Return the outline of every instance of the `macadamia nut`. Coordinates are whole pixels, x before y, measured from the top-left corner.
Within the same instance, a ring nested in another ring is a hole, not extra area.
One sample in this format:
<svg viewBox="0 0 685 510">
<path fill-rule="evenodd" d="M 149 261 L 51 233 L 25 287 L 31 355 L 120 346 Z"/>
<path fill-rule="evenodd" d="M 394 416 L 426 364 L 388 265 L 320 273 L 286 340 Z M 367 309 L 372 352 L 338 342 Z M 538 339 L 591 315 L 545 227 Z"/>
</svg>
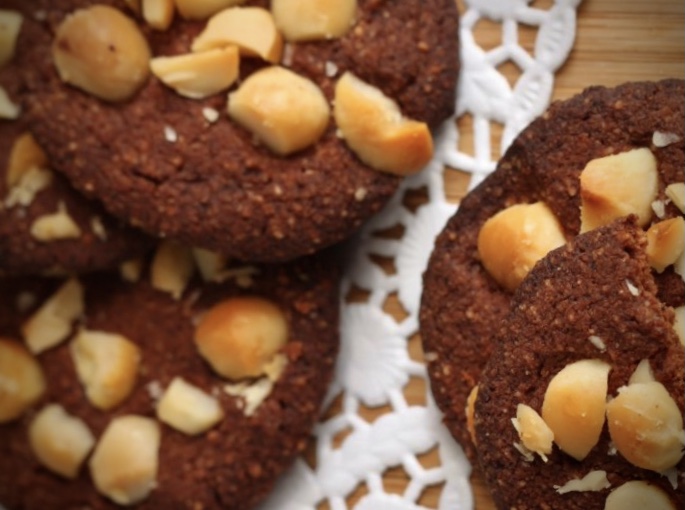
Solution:
<svg viewBox="0 0 685 510">
<path fill-rule="evenodd" d="M 681 212 L 685 214 L 685 183 L 675 183 L 671 184 L 666 187 L 665 192 L 666 196 L 676 205 Z"/>
<path fill-rule="evenodd" d="M 157 416 L 161 421 L 182 432 L 189 435 L 196 435 L 206 431 L 218 423 L 223 417 L 223 412 L 217 399 L 179 377 L 175 377 L 160 400 L 157 407 Z"/>
<path fill-rule="evenodd" d="M 478 384 L 472 388 L 469 394 L 467 400 L 465 412 L 466 416 L 467 428 L 471 439 L 474 444 L 476 444 L 475 421 L 475 404 L 477 397 L 479 388 Z"/>
<path fill-rule="evenodd" d="M 620 486 L 610 493 L 605 502 L 604 510 L 676 510 L 676 507 L 665 492 L 659 488 L 646 482 L 637 480 L 628 482 Z"/>
<path fill-rule="evenodd" d="M 667 267 L 674 264 L 683 253 L 685 249 L 685 220 L 681 217 L 676 217 L 653 224 L 647 231 L 647 245 L 646 252 L 651 266 L 659 273 L 663 272 Z"/>
<path fill-rule="evenodd" d="M 188 247 L 172 241 L 162 241 L 158 247 L 153 259 L 151 266 L 151 282 L 153 287 L 163 292 L 167 292 L 176 300 L 180 299 L 183 293 L 194 273 L 194 262 L 192 254 L 192 250 Z"/>
<path fill-rule="evenodd" d="M 16 48 L 16 44 L 23 20 L 22 14 L 16 11 L 0 9 L 0 69 L 4 66 L 13 58 Z"/>
<path fill-rule="evenodd" d="M 43 169 L 47 167 L 47 156 L 30 132 L 26 132 L 19 136 L 14 142 L 10 153 L 7 167 L 6 180 L 9 189 L 19 183 L 23 175 L 33 168 Z"/>
<path fill-rule="evenodd" d="M 271 0 L 271 10 L 277 26 L 287 40 L 292 41 L 315 40 L 320 39 L 324 40 L 336 38 L 345 34 L 353 25 L 357 8 L 357 0 L 339 0 L 335 1 L 323 0 Z"/>
<path fill-rule="evenodd" d="M 522 404 L 518 404 L 517 409 L 516 418 L 512 420 L 524 447 L 530 451 L 538 454 L 546 463 L 547 457 L 552 451 L 552 446 L 554 435 L 552 431 L 539 414 L 529 406 Z"/>
<path fill-rule="evenodd" d="M 144 19 L 152 28 L 163 31 L 168 29 L 173 21 L 174 11 L 174 0 L 142 0 L 142 14 Z"/>
<path fill-rule="evenodd" d="M 19 417 L 42 396 L 46 388 L 46 384 L 42 369 L 36 359 L 19 343 L 5 338 L 0 338 L 0 424 L 9 422 Z"/>
</svg>

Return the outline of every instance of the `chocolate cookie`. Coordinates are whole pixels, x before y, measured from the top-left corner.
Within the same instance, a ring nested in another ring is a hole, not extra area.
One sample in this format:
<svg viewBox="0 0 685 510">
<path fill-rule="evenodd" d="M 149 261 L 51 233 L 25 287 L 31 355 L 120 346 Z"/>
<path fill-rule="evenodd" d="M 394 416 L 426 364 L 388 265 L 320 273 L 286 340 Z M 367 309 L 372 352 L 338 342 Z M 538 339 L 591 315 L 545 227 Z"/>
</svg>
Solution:
<svg viewBox="0 0 685 510">
<path fill-rule="evenodd" d="M 121 261 L 141 255 L 152 244 L 145 235 L 113 218 L 96 202 L 84 198 L 71 187 L 62 175 L 51 171 L 51 158 L 42 151 L 31 137 L 32 127 L 24 114 L 15 119 L 0 119 L 0 272 L 16 273 L 69 272 L 82 272 L 113 267 Z M 49 45 L 50 36 L 33 18 L 33 10 L 24 2 L 2 2 L 2 8 L 10 8 L 26 14 L 22 22 L 21 37 L 16 46 L 14 57 L 5 67 L 0 66 L 0 85 L 14 102 L 23 103 L 31 101 L 31 95 L 26 92 L 26 83 L 31 72 L 22 62 L 30 59 L 36 46 Z"/>
<path fill-rule="evenodd" d="M 577 237 L 569 245 L 554 251 L 537 264 L 515 293 L 509 313 L 495 339 L 496 349 L 481 374 L 475 408 L 475 431 L 480 463 L 499 509 L 534 509 L 626 508 L 621 506 L 604 506 L 608 496 L 628 482 L 642 481 L 661 493 L 677 509 L 685 503 L 683 491 L 676 488 L 683 478 L 683 427 L 685 363 L 683 347 L 675 332 L 673 311 L 659 300 L 653 274 L 645 252 L 647 238 L 633 220 L 622 220 Z M 546 440 L 539 440 L 547 431 L 551 434 Z"/>
<path fill-rule="evenodd" d="M 223 92 L 203 99 L 184 98 L 152 75 L 131 100 L 107 103 L 62 82 L 56 73 L 48 45 L 36 45 L 35 52 L 21 64 L 37 68 L 31 89 L 35 99 L 25 104 L 28 115 L 39 123 L 35 135 L 53 157 L 55 167 L 67 175 L 78 190 L 101 199 L 108 211 L 154 234 L 168 236 L 245 260 L 278 261 L 313 252 L 347 237 L 383 205 L 396 189 L 400 178 L 368 167 L 341 139 L 332 115 L 317 142 L 283 157 L 256 141 L 252 132 L 226 117 L 226 96 Z M 280 64 L 317 85 L 328 103 L 332 101 L 337 80 L 348 71 L 397 102 L 403 115 L 435 129 L 453 111 L 458 62 L 458 16 L 454 0 L 360 1 L 352 26 L 339 38 L 287 43 Z M 186 21 L 177 15 L 168 31 L 153 30 L 139 15 L 135 18 L 155 57 L 187 54 L 195 38 L 205 27 L 206 21 Z M 96 3 L 83 0 L 62 0 L 58 2 L 36 2 L 46 16 L 46 25 L 53 33 L 69 13 Z M 268 63 L 250 57 L 240 59 L 240 84 Z M 243 6 L 269 8 L 266 1 L 251 1 Z M 130 14 L 123 1 L 107 1 L 114 6 Z"/>
<path fill-rule="evenodd" d="M 685 114 L 685 86 L 683 80 L 666 80 L 656 83 L 631 83 L 615 88 L 592 87 L 572 99 L 554 104 L 518 136 L 499 163 L 496 171 L 463 200 L 458 210 L 438 238 L 424 277 L 424 289 L 420 314 L 421 334 L 429 366 L 432 390 L 448 427 L 475 462 L 476 452 L 470 442 L 465 413 L 467 397 L 478 382 L 481 370 L 495 347 L 493 340 L 508 309 L 512 293 L 494 278 L 484 266 L 478 247 L 478 238 L 485 221 L 511 206 L 541 202 L 556 220 L 549 220 L 561 239 L 572 239 L 580 231 L 581 217 L 580 175 L 590 161 L 636 149 L 648 149 L 656 160 L 655 209 L 647 224 L 683 215 L 665 193 L 667 185 L 683 182 L 683 168 L 685 164 L 685 134 L 682 119 Z M 674 307 L 682 305 L 685 292 L 681 278 L 670 267 L 657 276 L 661 300 Z M 495 259 L 498 251 L 506 255 L 509 245 L 525 237 L 513 235 L 509 240 L 492 243 Z"/>
<path fill-rule="evenodd" d="M 0 368 L 4 382 L 0 394 L 0 504 L 9 510 L 81 508 L 104 509 L 137 502 L 136 508 L 250 509 L 268 493 L 276 478 L 305 447 L 331 375 L 338 346 L 338 269 L 328 253 L 282 266 L 229 266 L 216 273 L 224 283 L 201 282 L 194 277 L 185 288 L 167 284 L 181 274 L 177 246 L 170 252 L 156 254 L 151 271 L 134 284 L 114 274 L 94 273 L 65 283 L 47 279 L 9 279 L 1 281 L 0 310 Z M 52 447 L 68 436 L 71 448 L 59 455 Z M 59 421 L 64 415 L 82 421 L 79 427 Z M 85 309 L 82 314 L 78 303 L 81 290 Z M 49 301 L 53 314 L 41 310 Z M 178 299 L 158 287 L 174 291 Z"/>
</svg>

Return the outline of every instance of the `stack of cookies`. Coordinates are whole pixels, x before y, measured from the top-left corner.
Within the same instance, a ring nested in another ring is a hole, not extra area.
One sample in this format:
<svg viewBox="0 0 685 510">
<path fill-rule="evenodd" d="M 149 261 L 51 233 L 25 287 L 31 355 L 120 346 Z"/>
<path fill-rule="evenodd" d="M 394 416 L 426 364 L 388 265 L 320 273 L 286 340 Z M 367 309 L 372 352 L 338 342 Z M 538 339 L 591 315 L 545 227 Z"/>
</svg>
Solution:
<svg viewBox="0 0 685 510">
<path fill-rule="evenodd" d="M 434 394 L 450 430 L 481 470 L 499 509 L 622 509 L 631 508 L 674 509 L 683 507 L 685 433 L 683 429 L 684 398 L 685 260 L 685 178 L 685 81 L 666 80 L 655 83 L 630 83 L 614 88 L 592 87 L 568 101 L 555 103 L 517 137 L 492 174 L 465 199 L 438 239 L 425 275 L 421 314 L 421 329 Z"/>
<path fill-rule="evenodd" d="M 0 0 L 0 506 L 6 509 L 121 508 L 250 509 L 267 495 L 276 478 L 304 448 L 330 379 L 338 346 L 339 266 L 335 245 L 347 238 L 391 197 L 403 176 L 419 171 L 433 156 L 432 130 L 452 113 L 458 68 L 457 11 L 453 0 L 242 1 L 238 0 L 34 0 Z"/>
</svg>

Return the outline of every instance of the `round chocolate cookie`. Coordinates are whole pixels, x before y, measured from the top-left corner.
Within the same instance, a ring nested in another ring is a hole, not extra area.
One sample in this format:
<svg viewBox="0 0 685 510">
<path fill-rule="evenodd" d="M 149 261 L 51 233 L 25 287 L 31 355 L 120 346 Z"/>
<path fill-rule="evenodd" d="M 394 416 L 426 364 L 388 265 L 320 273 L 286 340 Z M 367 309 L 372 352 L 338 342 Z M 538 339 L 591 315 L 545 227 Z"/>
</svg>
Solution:
<svg viewBox="0 0 685 510">
<path fill-rule="evenodd" d="M 424 277 L 424 288 L 420 313 L 421 335 L 429 366 L 432 390 L 450 431 L 460 442 L 473 462 L 477 455 L 470 440 L 465 412 L 468 396 L 479 380 L 481 370 L 495 347 L 493 340 L 509 307 L 512 293 L 498 283 L 484 267 L 478 249 L 478 236 L 485 222 L 499 212 L 513 205 L 543 202 L 557 219 L 562 229 L 562 237 L 572 239 L 580 231 L 580 174 L 591 160 L 640 148 L 649 150 L 656 160 L 658 191 L 654 202 L 664 208 L 650 219 L 651 223 L 682 214 L 664 192 L 668 185 L 682 182 L 685 163 L 685 127 L 682 120 L 685 115 L 685 83 L 681 80 L 667 80 L 655 83 L 629 83 L 615 88 L 593 87 L 566 101 L 555 103 L 517 137 L 500 161 L 495 172 L 466 197 L 437 240 Z M 657 277 L 661 299 L 669 306 L 682 306 L 685 295 L 682 279 L 670 267 Z"/>
<path fill-rule="evenodd" d="M 508 316 L 495 340 L 497 346 L 480 377 L 478 396 L 475 403 L 475 430 L 480 464 L 499 509 L 524 509 L 543 508 L 566 509 L 604 508 L 608 495 L 630 481 L 643 481 L 671 499 L 673 508 L 684 508 L 685 494 L 675 486 L 683 481 L 683 427 L 685 363 L 684 351 L 673 326 L 673 311 L 657 298 L 657 288 L 645 253 L 646 237 L 633 220 L 622 220 L 577 237 L 568 245 L 553 251 L 536 265 L 515 293 Z M 554 447 L 550 439 L 541 455 L 526 449 L 526 441 L 518 432 L 511 420 L 518 417 L 517 427 L 530 438 L 545 427 L 522 418 L 519 404 L 531 407 L 554 432 Z M 679 426 L 665 418 L 666 409 L 680 421 Z M 645 416 L 645 422 L 633 416 Z"/>
<path fill-rule="evenodd" d="M 123 260 L 141 255 L 151 244 L 147 236 L 111 217 L 98 203 L 84 198 L 71 187 L 65 177 L 51 170 L 52 162 L 49 155 L 37 154 L 43 151 L 30 141 L 32 127 L 25 115 L 21 114 L 17 119 L 0 119 L 0 272 L 20 274 L 51 272 L 81 272 L 114 267 Z M 31 101 L 32 96 L 25 91 L 31 70 L 23 63 L 30 59 L 36 46 L 47 46 L 51 40 L 48 32 L 33 19 L 33 9 L 25 2 L 3 2 L 2 7 L 24 13 L 20 37 L 12 60 L 0 70 L 0 85 L 14 103 L 22 104 Z M 59 216 L 51 221 L 47 218 L 54 215 Z M 63 226 L 53 227 L 57 222 Z M 10 171 L 10 160 L 14 165 Z"/>
<path fill-rule="evenodd" d="M 282 266 L 230 266 L 222 272 L 223 283 L 204 283 L 192 278 L 178 300 L 160 289 L 168 279 L 167 263 L 156 257 L 149 275 L 145 272 L 135 284 L 112 273 L 94 273 L 64 283 L 49 279 L 7 279 L 0 282 L 0 369 L 4 387 L 0 384 L 0 505 L 9 510 L 84 508 L 121 508 L 115 501 L 145 509 L 249 509 L 267 495 L 277 477 L 305 447 L 333 370 L 338 344 L 338 265 L 327 253 Z M 78 430 L 69 438 L 63 421 L 44 427 L 56 404 L 90 431 L 94 441 L 83 446 L 84 433 Z M 2 364 L 2 357 L 18 350 L 36 361 L 44 381 L 42 387 L 25 363 Z M 136 432 L 125 433 L 121 443 L 107 437 L 119 422 L 119 432 L 143 421 L 142 441 L 136 440 Z M 66 325 L 60 338 L 55 339 L 55 314 L 39 317 L 47 302 Z M 71 448 L 57 456 L 51 449 L 63 436 Z M 159 448 L 148 437 L 150 430 L 159 432 Z M 83 291 L 84 313 L 76 305 L 80 287 Z M 24 375 L 18 390 L 11 385 L 18 374 Z M 265 343 L 282 334 L 285 343 Z M 55 472 L 58 468 L 73 475 L 72 480 Z"/>
<path fill-rule="evenodd" d="M 254 134 L 227 118 L 225 92 L 201 100 L 182 97 L 152 75 L 130 101 L 107 103 L 62 82 L 55 71 L 49 45 L 42 44 L 21 64 L 36 68 L 35 81 L 29 85 L 35 99 L 26 104 L 28 115 L 37 122 L 36 136 L 52 156 L 55 167 L 67 175 L 77 189 L 101 200 L 111 213 L 154 234 L 172 237 L 244 260 L 282 261 L 326 247 L 351 235 L 363 221 L 378 210 L 396 190 L 400 177 L 375 170 L 363 163 L 339 136 L 332 116 L 318 142 L 287 156 L 278 156 L 255 140 Z M 403 115 L 435 128 L 454 111 L 458 58 L 458 14 L 454 0 L 359 0 L 354 24 L 342 37 L 317 41 L 287 43 L 280 64 L 317 84 L 330 104 L 338 79 L 348 70 L 398 103 Z M 189 53 L 194 38 L 205 28 L 206 21 L 186 21 L 177 14 L 171 27 L 165 31 L 153 30 L 138 16 L 127 10 L 124 1 L 105 1 L 135 18 L 155 57 Z M 72 11 L 97 3 L 84 0 L 37 1 L 35 6 L 45 14 L 46 26 L 53 32 Z M 267 64 L 255 58 L 241 58 L 239 83 Z M 242 7 L 270 7 L 267 1 L 249 1 Z"/>
</svg>

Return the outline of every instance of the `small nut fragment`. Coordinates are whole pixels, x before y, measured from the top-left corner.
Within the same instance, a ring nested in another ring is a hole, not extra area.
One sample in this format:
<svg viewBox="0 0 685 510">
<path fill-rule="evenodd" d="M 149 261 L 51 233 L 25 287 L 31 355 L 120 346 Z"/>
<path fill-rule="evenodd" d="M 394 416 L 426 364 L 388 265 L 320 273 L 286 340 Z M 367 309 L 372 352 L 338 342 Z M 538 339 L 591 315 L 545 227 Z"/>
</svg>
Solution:
<svg viewBox="0 0 685 510">
<path fill-rule="evenodd" d="M 643 359 L 639 363 L 629 379 L 629 385 L 639 383 L 653 382 L 656 381 L 650 364 L 649 359 Z"/>
<path fill-rule="evenodd" d="M 685 183 L 680 183 L 675 183 L 671 184 L 666 187 L 665 192 L 666 196 L 677 206 L 681 213 L 685 213 Z"/>
<path fill-rule="evenodd" d="M 606 410 L 610 436 L 619 453 L 635 466 L 658 472 L 663 472 L 676 465 L 683 455 L 683 446 L 685 442 L 685 433 L 683 429 L 683 417 L 673 398 L 661 383 L 654 381 L 632 384 L 619 388 L 617 397 L 607 403 Z"/>
<path fill-rule="evenodd" d="M 84 308 L 84 293 L 83 288 L 77 279 L 72 278 L 64 283 L 22 326 L 22 334 L 29 349 L 32 353 L 37 354 L 56 345 L 65 340 L 71 331 L 73 322 L 83 314 Z"/>
<path fill-rule="evenodd" d="M 158 468 L 158 453 L 161 440 L 161 432 L 158 423 L 153 419 L 132 415 L 127 415 L 114 418 L 103 433 L 89 462 L 91 476 L 98 491 L 120 505 L 131 505 L 144 500 L 155 487 Z"/>
<path fill-rule="evenodd" d="M 676 217 L 653 224 L 647 231 L 647 245 L 646 252 L 651 266 L 659 273 L 663 272 L 667 267 L 675 263 L 682 254 L 685 249 L 685 220 L 681 217 Z"/>
<path fill-rule="evenodd" d="M 218 281 L 218 279 L 226 267 L 227 261 L 226 257 L 216 252 L 201 248 L 193 248 L 192 253 L 203 280 L 206 282 L 214 281 Z"/>
<path fill-rule="evenodd" d="M 18 184 L 24 174 L 32 168 L 46 168 L 48 163 L 47 156 L 30 132 L 26 132 L 17 138 L 13 143 L 8 162 L 6 178 L 8 189 Z"/>
<path fill-rule="evenodd" d="M 121 263 L 119 267 L 120 276 L 124 280 L 133 283 L 139 281 L 142 274 L 143 268 L 143 259 L 133 259 Z"/>
<path fill-rule="evenodd" d="M 140 350 L 137 345 L 121 335 L 99 331 L 81 330 L 70 344 L 70 352 L 80 382 L 84 385 L 86 394 L 91 404 L 100 409 L 107 410 L 119 404 L 130 395 L 136 381 L 140 357 Z"/>
<path fill-rule="evenodd" d="M 176 5 L 182 17 L 189 19 L 206 19 L 224 9 L 230 7 L 245 3 L 246 0 L 175 0 Z"/>
<path fill-rule="evenodd" d="M 174 0 L 142 0 L 142 15 L 146 22 L 154 29 L 163 31 L 168 29 L 173 21 L 174 9 Z"/>
<path fill-rule="evenodd" d="M 95 439 L 85 422 L 79 418 L 68 414 L 62 406 L 57 404 L 50 404 L 41 410 L 32 421 L 29 427 L 29 442 L 34 453 L 41 463 L 52 471 L 68 479 L 75 479 L 78 475 L 81 465 L 95 444 Z"/>
<path fill-rule="evenodd" d="M 228 111 L 231 118 L 251 132 L 270 149 L 280 155 L 286 155 L 302 149 L 316 142 L 324 132 L 328 124 L 330 116 L 330 109 L 324 95 L 315 83 L 293 72 L 281 67 L 273 66 L 257 72 L 244 81 L 238 90 L 229 94 Z"/>
<path fill-rule="evenodd" d="M 607 488 L 611 485 L 607 478 L 607 473 L 603 470 L 596 470 L 588 472 L 582 479 L 572 479 L 562 486 L 554 486 L 558 494 L 565 494 L 571 492 L 593 492 L 600 491 Z"/>
<path fill-rule="evenodd" d="M 337 38 L 345 34 L 353 25 L 357 8 L 357 0 L 338 0 L 334 2 L 323 0 L 271 0 L 271 11 L 274 17 L 276 24 L 287 40 L 296 41 Z"/>
<path fill-rule="evenodd" d="M 224 10 L 210 18 L 206 27 L 192 43 L 191 49 L 195 52 L 235 45 L 239 48 L 241 54 L 248 56 L 256 56 L 274 64 L 280 61 L 283 48 L 282 36 L 276 27 L 273 17 L 268 10 L 257 7 L 232 7 Z"/>
<path fill-rule="evenodd" d="M 400 175 L 408 175 L 418 172 L 431 160 L 433 153 L 433 141 L 429 128 L 425 123 L 412 120 L 403 116 L 397 103 L 383 94 L 380 90 L 364 82 L 347 71 L 336 83 L 334 114 L 335 120 L 345 141 L 356 155 L 366 164 L 378 170 Z"/>
<path fill-rule="evenodd" d="M 0 84 L 0 119 L 4 119 L 13 120 L 18 118 L 21 112 L 20 106 L 12 102 L 12 101 L 4 88 Z"/>
<path fill-rule="evenodd" d="M 32 167 L 21 175 L 19 181 L 10 190 L 4 201 L 5 207 L 10 208 L 18 205 L 26 207 L 32 204 L 37 195 L 43 190 L 49 187 L 53 181 L 53 172 L 49 170 L 36 167 Z"/>
<path fill-rule="evenodd" d="M 611 368 L 607 363 L 599 360 L 580 360 L 566 366 L 554 376 L 550 382 L 545 394 L 542 407 L 542 418 L 553 432 L 554 440 L 561 450 L 578 460 L 583 460 L 598 442 L 605 419 L 606 400 L 608 389 L 608 375 Z"/>
<path fill-rule="evenodd" d="M 30 353 L 17 342 L 0 337 L 0 424 L 11 421 L 19 417 L 25 410 L 36 402 L 44 393 L 46 386 L 45 379 L 40 365 Z"/>
<path fill-rule="evenodd" d="M 256 297 L 237 297 L 220 302 L 209 310 L 201 319 L 196 330 L 194 339 L 201 355 L 217 373 L 230 379 L 239 379 L 259 376 L 265 372 L 265 368 L 274 356 L 285 344 L 288 338 L 288 323 L 282 311 L 272 302 Z"/>
<path fill-rule="evenodd" d="M 239 397 L 243 399 L 242 408 L 244 415 L 248 417 L 253 416 L 262 403 L 267 399 L 274 387 L 274 382 L 270 379 L 266 377 L 262 377 L 253 382 L 244 381 L 233 384 L 228 384 L 224 386 L 224 391 L 231 396 Z"/>
<path fill-rule="evenodd" d="M 652 138 L 652 142 L 654 146 L 658 148 L 662 148 L 677 142 L 682 138 L 677 133 L 668 132 L 654 131 Z"/>
<path fill-rule="evenodd" d="M 472 442 L 477 445 L 476 437 L 475 428 L 475 401 L 476 403 L 479 387 L 479 385 L 475 385 L 471 390 L 467 398 L 466 408 L 465 410 L 467 425 L 467 429 Z"/>
<path fill-rule="evenodd" d="M 561 225 L 553 213 L 545 203 L 537 202 L 533 204 L 518 204 L 507 208 L 494 215 L 483 224 L 478 237 L 478 252 L 485 269 L 501 285 L 510 291 L 514 291 L 536 263 L 550 251 L 566 243 Z"/>
<path fill-rule="evenodd" d="M 81 235 L 81 231 L 78 225 L 67 212 L 65 202 L 59 202 L 57 212 L 41 216 L 35 219 L 30 228 L 30 233 L 32 237 L 41 242 L 47 242 L 59 240 L 79 238 Z"/>
<path fill-rule="evenodd" d="M 675 331 L 679 338 L 681 345 L 685 346 L 685 306 L 681 306 L 674 309 L 675 318 L 673 327 Z"/>
<path fill-rule="evenodd" d="M 665 492 L 659 488 L 646 482 L 645 481 L 630 481 L 620 486 L 610 493 L 605 502 L 604 510 L 676 510 L 676 507 Z"/>
<path fill-rule="evenodd" d="M 7 64 L 13 57 L 16 49 L 16 43 L 21 27 L 23 20 L 23 16 L 19 12 L 10 10 L 0 9 L 0 68 Z"/>
<path fill-rule="evenodd" d="M 239 63 L 239 56 L 237 46 L 228 46 L 224 48 L 218 48 L 199 53 L 194 53 L 169 57 L 159 57 L 151 59 L 150 64 L 152 72 L 166 85 L 172 88 L 179 94 L 185 97 L 196 99 L 208 97 L 230 87 L 238 77 Z"/>
<path fill-rule="evenodd" d="M 175 377 L 172 381 L 159 402 L 157 409 L 157 416 L 161 421 L 182 432 L 189 435 L 196 435 L 206 431 L 218 423 L 223 417 L 223 412 L 217 399 L 179 377 Z"/>
<path fill-rule="evenodd" d="M 658 194 L 658 185 L 657 160 L 648 148 L 640 148 L 592 160 L 586 166 L 580 176 L 581 212 L 581 233 L 605 225 L 618 218 L 633 214 L 637 215 L 640 226 L 644 226 L 649 222 L 653 212 L 651 206 Z"/>
<path fill-rule="evenodd" d="M 66 17 L 57 30 L 52 49 L 53 59 L 62 80 L 102 99 L 109 101 L 122 101 L 131 97 L 145 82 L 149 73 L 150 48 L 135 22 L 116 9 L 105 5 L 95 5 L 77 11 Z"/>
<path fill-rule="evenodd" d="M 185 246 L 172 241 L 164 241 L 159 246 L 155 254 L 151 267 L 151 282 L 153 287 L 161 291 L 169 293 L 176 301 L 180 298 L 192 277 L 194 270 L 194 263 L 191 249 Z"/>
<path fill-rule="evenodd" d="M 529 406 L 524 404 L 518 404 L 517 408 L 517 412 L 514 424 L 524 447 L 530 451 L 538 454 L 546 463 L 547 457 L 552 451 L 552 446 L 554 434 L 550 428 L 536 411 Z"/>
</svg>

